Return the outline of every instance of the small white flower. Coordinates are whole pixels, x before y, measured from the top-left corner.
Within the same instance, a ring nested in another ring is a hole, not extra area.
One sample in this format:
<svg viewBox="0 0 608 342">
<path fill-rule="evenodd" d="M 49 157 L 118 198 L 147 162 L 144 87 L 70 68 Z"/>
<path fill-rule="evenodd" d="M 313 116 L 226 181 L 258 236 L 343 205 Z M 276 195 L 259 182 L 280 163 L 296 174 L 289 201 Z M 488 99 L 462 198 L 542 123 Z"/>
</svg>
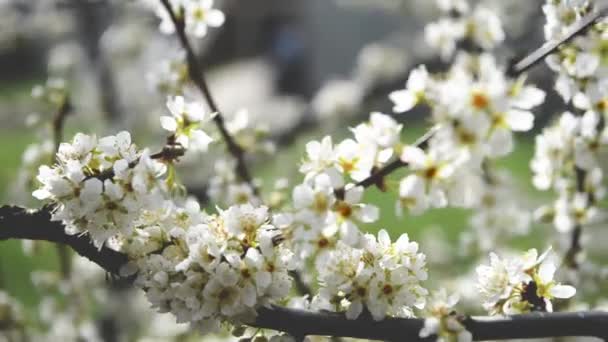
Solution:
<svg viewBox="0 0 608 342">
<path fill-rule="evenodd" d="M 205 110 L 201 104 L 197 102 L 186 102 L 182 96 L 168 97 L 167 106 L 172 116 L 162 116 L 160 120 L 162 128 L 174 134 L 177 142 L 181 144 L 184 148 L 203 152 L 207 150 L 208 146 L 213 140 L 208 134 L 204 132 L 201 128 L 211 117 Z"/>
<path fill-rule="evenodd" d="M 407 112 L 425 99 L 425 92 L 430 82 L 429 76 L 425 66 L 421 65 L 411 72 L 407 81 L 406 89 L 392 92 L 389 97 L 394 104 L 393 111 L 399 113 Z"/>
<path fill-rule="evenodd" d="M 217 9 L 212 8 L 213 4 L 213 0 L 191 0 L 186 2 L 184 7 L 185 13 L 185 17 L 186 31 L 199 38 L 206 36 L 209 26 L 214 28 L 222 26 L 225 20 L 224 13 Z"/>
</svg>

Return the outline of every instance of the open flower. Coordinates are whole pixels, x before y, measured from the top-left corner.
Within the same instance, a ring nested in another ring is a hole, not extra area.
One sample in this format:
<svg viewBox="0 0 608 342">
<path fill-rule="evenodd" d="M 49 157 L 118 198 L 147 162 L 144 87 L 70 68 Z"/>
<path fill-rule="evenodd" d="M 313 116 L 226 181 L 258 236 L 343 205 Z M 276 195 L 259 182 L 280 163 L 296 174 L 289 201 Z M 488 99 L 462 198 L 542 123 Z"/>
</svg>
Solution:
<svg viewBox="0 0 608 342">
<path fill-rule="evenodd" d="M 421 65 L 412 71 L 409 76 L 405 89 L 392 92 L 389 96 L 390 100 L 394 102 L 393 112 L 400 113 L 407 112 L 425 99 L 425 91 L 427 88 L 430 81 L 431 81 L 425 66 Z"/>
<path fill-rule="evenodd" d="M 552 311 L 552 299 L 557 298 L 562 299 L 571 297 L 577 292 L 573 286 L 559 284 L 552 279 L 557 268 L 549 256 L 550 250 L 539 257 L 536 249 L 532 249 L 520 257 L 514 257 L 502 259 L 493 253 L 490 254 L 491 262 L 489 266 L 482 265 L 477 268 L 478 280 L 478 288 L 484 300 L 484 308 L 492 314 L 513 314 L 534 311 Z"/>
<path fill-rule="evenodd" d="M 167 106 L 172 116 L 162 116 L 160 119 L 162 128 L 174 134 L 176 142 L 180 143 L 184 148 L 199 151 L 206 151 L 209 145 L 213 140 L 209 135 L 202 130 L 202 126 L 213 116 L 208 114 L 200 103 L 196 102 L 186 102 L 182 96 L 168 97 Z"/>
</svg>

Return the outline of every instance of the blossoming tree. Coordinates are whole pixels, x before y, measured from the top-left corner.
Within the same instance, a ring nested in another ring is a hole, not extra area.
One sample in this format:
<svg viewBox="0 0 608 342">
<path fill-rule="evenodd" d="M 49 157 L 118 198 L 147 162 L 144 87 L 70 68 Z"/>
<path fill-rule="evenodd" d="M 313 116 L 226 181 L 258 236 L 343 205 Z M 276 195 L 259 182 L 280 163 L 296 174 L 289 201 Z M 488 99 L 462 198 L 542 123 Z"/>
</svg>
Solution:
<svg viewBox="0 0 608 342">
<path fill-rule="evenodd" d="M 84 132 L 62 142 L 62 123 L 71 110 L 69 93 L 63 83 L 55 79 L 35 89 L 34 95 L 56 108 L 53 144 L 40 146 L 33 196 L 44 204 L 37 210 L 8 205 L 0 208 L 0 239 L 46 240 L 58 244 L 62 254 L 67 246 L 108 273 L 113 283 L 142 290 L 150 306 L 203 335 L 230 328 L 235 335 L 251 340 L 301 340 L 315 336 L 346 337 L 386 340 L 460 341 L 573 336 L 591 336 L 608 340 L 608 314 L 601 311 L 575 311 L 576 288 L 585 278 L 581 234 L 585 228 L 604 219 L 601 204 L 604 194 L 602 155 L 608 142 L 604 123 L 608 112 L 608 90 L 604 76 L 608 62 L 606 8 L 590 0 L 549 0 L 544 4 L 546 44 L 519 62 L 504 66 L 492 52 L 506 37 L 499 16 L 481 1 L 451 0 L 436 1 L 443 16 L 425 27 L 425 38 L 447 64 L 440 73 L 420 64 L 411 70 L 404 87 L 388 93 L 394 113 L 371 112 L 369 119 L 350 128 L 352 136 L 337 142 L 330 135 L 307 143 L 299 169 L 303 177 L 290 191 L 282 181 L 271 191 L 264 191 L 248 166 L 251 145 L 261 144 L 246 119 L 228 121 L 205 77 L 205 69 L 192 44 L 223 24 L 226 16 L 208 0 L 144 0 L 144 4 L 160 18 L 160 31 L 178 40 L 183 52 L 153 79 L 167 101 L 159 123 L 166 134 L 164 146 L 158 151 L 136 145 L 127 130 L 103 137 Z M 384 229 L 373 235 L 364 230 L 383 214 L 363 197 L 368 187 L 389 188 L 385 177 L 402 168 L 405 172 L 397 187 L 396 212 L 416 215 L 432 209 L 459 207 L 473 209 L 472 236 L 487 258 L 471 277 L 477 306 L 488 316 L 471 316 L 458 305 L 462 287 L 427 282 L 432 271 L 422 247 L 405 233 L 391 237 Z M 510 182 L 496 163 L 516 148 L 513 135 L 533 129 L 536 108 L 545 101 L 545 91 L 527 82 L 524 73 L 544 59 L 555 74 L 555 87 L 568 109 L 538 134 L 532 163 L 534 187 L 556 192 L 555 200 L 530 214 L 524 204 L 510 194 Z M 216 173 L 209 181 L 206 204 L 188 194 L 175 167 L 190 155 L 206 155 L 214 148 L 224 156 L 214 160 Z M 566 248 L 504 252 L 499 243 L 510 236 L 528 234 L 531 219 L 550 223 L 570 242 Z M 396 121 L 418 105 L 429 108 L 431 129 L 413 144 L 402 140 L 403 125 Z M 9 340 L 27 339 L 28 329 L 19 326 L 17 303 L 3 293 L 0 299 L 0 325 Z M 320 93 L 312 105 L 320 112 L 357 106 L 362 89 L 351 90 L 347 84 L 333 84 L 333 91 L 349 93 L 331 106 L 332 96 Z M 95 340 L 95 329 L 82 324 L 77 330 L 80 338 Z M 75 277 L 69 260 L 63 264 L 66 278 Z M 42 163 L 44 153 L 52 155 L 52 163 Z M 76 297 L 77 286 L 63 290 Z"/>
</svg>

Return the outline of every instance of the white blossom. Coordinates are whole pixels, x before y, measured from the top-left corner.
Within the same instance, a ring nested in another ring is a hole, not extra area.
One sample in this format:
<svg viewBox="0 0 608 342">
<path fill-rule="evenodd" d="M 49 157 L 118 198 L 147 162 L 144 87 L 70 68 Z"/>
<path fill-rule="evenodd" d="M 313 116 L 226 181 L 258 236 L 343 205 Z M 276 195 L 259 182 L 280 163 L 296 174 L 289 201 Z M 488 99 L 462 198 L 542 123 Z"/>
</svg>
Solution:
<svg viewBox="0 0 608 342">
<path fill-rule="evenodd" d="M 353 248 L 339 241 L 334 250 L 317 260 L 316 266 L 319 273 L 321 288 L 318 295 L 313 298 L 312 304 L 313 308 L 335 311 L 343 311 L 348 319 L 356 319 L 366 307 L 370 311 L 374 320 L 382 320 L 385 316 L 404 317 L 413 317 L 413 307 L 423 308 L 428 291 L 419 284 L 426 279 L 425 256 L 418 252 L 417 244 L 409 241 L 407 235 L 402 235 L 395 243 L 391 243 L 390 239 L 386 231 L 382 230 L 378 234 L 378 238 L 368 234 L 364 236 L 362 248 Z"/>
<path fill-rule="evenodd" d="M 186 102 L 182 96 L 168 97 L 167 106 L 172 116 L 161 116 L 160 121 L 163 128 L 175 135 L 176 142 L 180 143 L 184 148 L 196 151 L 206 151 L 209 144 L 214 140 L 205 132 L 200 128 L 212 117 L 205 110 L 201 104 L 197 102 Z"/>
</svg>

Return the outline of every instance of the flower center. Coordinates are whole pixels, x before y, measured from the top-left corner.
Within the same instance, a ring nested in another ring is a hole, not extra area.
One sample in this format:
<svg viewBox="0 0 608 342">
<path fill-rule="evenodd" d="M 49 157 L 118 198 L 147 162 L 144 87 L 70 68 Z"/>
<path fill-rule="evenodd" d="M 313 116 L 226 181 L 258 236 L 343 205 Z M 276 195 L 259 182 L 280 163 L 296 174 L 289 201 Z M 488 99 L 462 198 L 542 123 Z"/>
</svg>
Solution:
<svg viewBox="0 0 608 342">
<path fill-rule="evenodd" d="M 476 91 L 471 94 L 471 104 L 474 108 L 478 110 L 482 110 L 487 108 L 489 104 L 489 100 L 487 96 L 483 93 L 478 91 Z"/>
</svg>

